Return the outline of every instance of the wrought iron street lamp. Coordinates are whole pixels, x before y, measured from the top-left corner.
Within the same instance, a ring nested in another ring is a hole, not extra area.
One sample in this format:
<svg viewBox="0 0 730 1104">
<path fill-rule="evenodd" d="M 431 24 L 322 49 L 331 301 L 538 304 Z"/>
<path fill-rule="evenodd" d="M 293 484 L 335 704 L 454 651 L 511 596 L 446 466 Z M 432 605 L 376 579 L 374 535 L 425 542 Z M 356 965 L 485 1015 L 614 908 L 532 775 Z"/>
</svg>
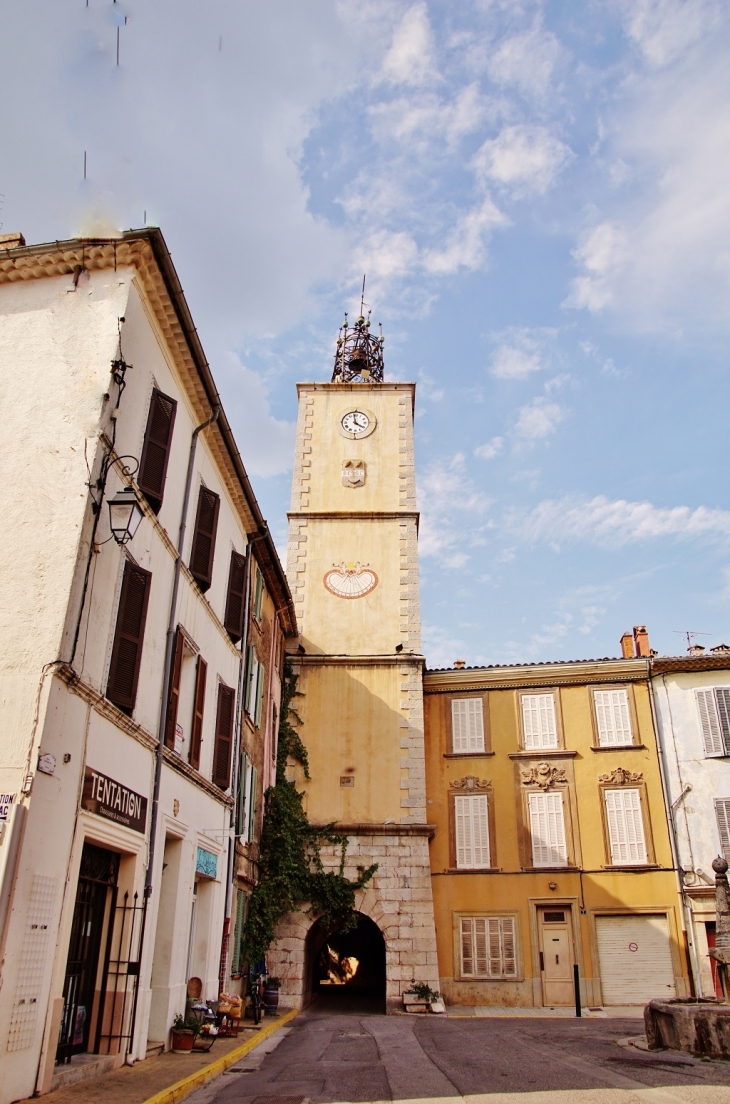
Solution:
<svg viewBox="0 0 730 1104">
<path fill-rule="evenodd" d="M 122 546 L 132 540 L 143 517 L 143 513 L 138 503 L 133 487 L 127 486 L 108 502 L 110 519 L 110 528 L 115 541 Z"/>
</svg>

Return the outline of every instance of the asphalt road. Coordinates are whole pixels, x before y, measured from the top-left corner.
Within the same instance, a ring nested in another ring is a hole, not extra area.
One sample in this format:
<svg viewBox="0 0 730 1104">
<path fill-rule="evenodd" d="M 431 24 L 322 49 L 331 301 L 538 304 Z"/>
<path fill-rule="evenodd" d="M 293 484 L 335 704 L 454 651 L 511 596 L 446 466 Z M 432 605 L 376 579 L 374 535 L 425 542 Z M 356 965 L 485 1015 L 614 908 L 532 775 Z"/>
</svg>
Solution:
<svg viewBox="0 0 730 1104">
<path fill-rule="evenodd" d="M 334 1102 L 466 1100 L 467 1104 L 511 1102 L 522 1104 L 639 1104 L 730 1104 L 730 1062 L 700 1060 L 673 1052 L 643 1052 L 633 1047 L 619 1046 L 617 1040 L 638 1034 L 642 1026 L 639 1020 L 591 1019 L 471 1019 L 319 1013 L 309 1010 L 298 1017 L 277 1044 L 275 1035 L 266 1052 L 254 1051 L 235 1068 L 189 1100 L 190 1104 L 327 1104 Z"/>
</svg>

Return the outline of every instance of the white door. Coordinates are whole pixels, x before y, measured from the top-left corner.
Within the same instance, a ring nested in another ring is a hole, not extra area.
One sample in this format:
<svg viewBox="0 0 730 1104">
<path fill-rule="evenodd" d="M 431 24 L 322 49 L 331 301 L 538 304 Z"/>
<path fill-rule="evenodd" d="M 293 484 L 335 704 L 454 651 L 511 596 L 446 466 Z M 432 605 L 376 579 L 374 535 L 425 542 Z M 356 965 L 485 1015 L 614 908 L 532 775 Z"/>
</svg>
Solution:
<svg viewBox="0 0 730 1104">
<path fill-rule="evenodd" d="M 675 996 L 674 971 L 671 956 L 667 920 L 665 915 L 621 915 L 596 917 L 596 930 L 603 1001 L 604 1005 L 622 1005 L 645 1004 L 652 999 L 667 999 Z"/>
</svg>

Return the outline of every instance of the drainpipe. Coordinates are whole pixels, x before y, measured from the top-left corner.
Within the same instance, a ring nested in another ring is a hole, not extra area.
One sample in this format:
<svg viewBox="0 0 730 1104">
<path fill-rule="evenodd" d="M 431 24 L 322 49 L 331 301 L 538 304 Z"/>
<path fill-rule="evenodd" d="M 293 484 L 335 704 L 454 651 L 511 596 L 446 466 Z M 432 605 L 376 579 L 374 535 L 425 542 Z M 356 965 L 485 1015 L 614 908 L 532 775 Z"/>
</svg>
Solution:
<svg viewBox="0 0 730 1104">
<path fill-rule="evenodd" d="M 217 421 L 221 407 L 215 405 L 211 417 L 196 427 L 192 434 L 174 570 L 173 583 L 167 631 L 162 696 L 155 763 L 155 770 L 148 842 L 148 858 L 143 900 L 144 907 L 140 937 L 138 959 L 141 963 L 145 938 L 147 906 L 152 894 L 152 874 L 156 847 L 158 812 L 162 770 L 164 759 L 164 737 L 172 663 L 177 604 L 188 511 L 197 441 L 200 432 Z M 129 1049 L 133 1052 L 139 985 L 138 979 L 134 1000 L 130 1030 Z M 125 1060 L 129 1058 L 128 1050 Z"/>
<path fill-rule="evenodd" d="M 668 779 L 668 765 L 666 761 L 666 747 L 660 733 L 654 697 L 654 689 L 651 674 L 651 659 L 647 659 L 647 685 L 652 719 L 656 738 L 661 782 L 670 830 L 670 844 L 674 866 L 677 873 L 680 912 L 689 946 L 690 970 L 692 986 L 695 996 L 702 995 L 701 980 L 695 945 L 694 930 L 691 913 L 687 906 L 682 878 L 683 871 L 680 864 L 678 839 L 674 813 L 676 807 L 686 795 L 684 791 L 674 804 L 670 804 L 670 793 Z M 670 712 L 670 723 L 673 740 L 674 736 Z"/>
</svg>

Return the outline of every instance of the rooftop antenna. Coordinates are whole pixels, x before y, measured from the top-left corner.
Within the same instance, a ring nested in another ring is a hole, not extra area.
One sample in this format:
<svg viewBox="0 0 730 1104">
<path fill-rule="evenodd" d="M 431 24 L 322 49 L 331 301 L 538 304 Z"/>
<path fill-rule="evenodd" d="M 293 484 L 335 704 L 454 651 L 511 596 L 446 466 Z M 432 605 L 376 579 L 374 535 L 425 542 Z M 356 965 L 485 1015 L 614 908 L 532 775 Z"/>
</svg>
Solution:
<svg viewBox="0 0 730 1104">
<path fill-rule="evenodd" d="M 364 314 L 364 294 L 365 288 L 366 276 L 364 273 L 363 279 L 361 299 L 361 305 L 360 316 L 362 317 Z"/>
<path fill-rule="evenodd" d="M 693 638 L 699 636 L 705 636 L 710 637 L 714 634 L 704 632 L 684 630 L 673 630 L 674 633 L 684 636 L 686 638 L 688 650 L 692 646 Z"/>
</svg>

